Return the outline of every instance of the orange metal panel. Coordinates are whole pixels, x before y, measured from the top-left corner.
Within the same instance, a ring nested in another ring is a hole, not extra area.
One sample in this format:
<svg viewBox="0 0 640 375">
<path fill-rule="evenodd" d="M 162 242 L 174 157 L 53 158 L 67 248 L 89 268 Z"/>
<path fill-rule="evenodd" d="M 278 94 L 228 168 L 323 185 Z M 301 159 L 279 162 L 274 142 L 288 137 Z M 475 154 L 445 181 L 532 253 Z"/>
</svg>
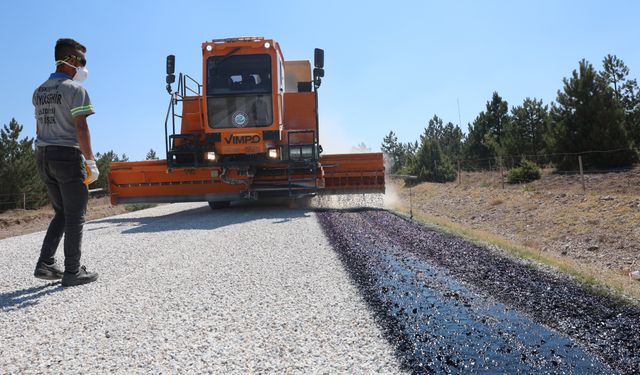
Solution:
<svg viewBox="0 0 640 375">
<path fill-rule="evenodd" d="M 202 96 L 186 96 L 182 103 L 182 117 L 181 132 L 182 134 L 191 133 L 202 133 L 204 129 L 202 106 Z"/>
<path fill-rule="evenodd" d="M 301 92 L 299 93 L 284 93 L 284 99 L 285 103 L 284 110 L 284 120 L 287 129 L 295 130 L 298 129 L 315 129 L 316 127 L 315 121 L 316 117 L 315 110 L 315 92 Z"/>
<path fill-rule="evenodd" d="M 168 172 L 165 160 L 132 162 L 120 163 L 112 163 L 109 175 L 111 202 L 116 205 L 123 198 L 133 198 L 179 196 L 194 196 L 212 194 L 223 194 L 240 193 L 247 187 L 243 185 L 224 184 L 220 178 L 221 168 L 178 169 Z"/>
<path fill-rule="evenodd" d="M 287 130 L 316 130 L 315 98 L 316 92 L 302 92 L 300 93 L 285 93 L 284 96 L 285 103 L 284 108 L 285 134 L 283 134 L 283 142 L 286 142 L 286 134 Z M 291 136 L 291 143 L 311 143 L 314 141 L 312 133 L 306 133 L 304 134 L 296 134 Z"/>
<path fill-rule="evenodd" d="M 325 155 L 321 156 L 321 166 L 315 176 L 311 173 L 288 176 L 286 174 L 255 177 L 238 175 L 236 169 L 229 169 L 223 181 L 221 177 L 223 169 L 219 167 L 206 167 L 178 169 L 168 172 L 165 160 L 118 163 L 112 163 L 109 176 L 111 199 L 114 204 L 133 199 L 153 201 L 193 201 L 214 200 L 221 198 L 232 200 L 242 198 L 242 194 L 252 189 L 255 183 L 266 183 L 281 187 L 284 192 L 289 188 L 289 177 L 293 179 L 312 179 L 306 186 L 312 187 L 317 186 L 321 193 L 330 194 L 338 194 L 363 191 L 372 192 L 384 192 L 384 170 L 382 153 L 365 153 L 361 154 L 345 154 Z M 286 169 L 286 164 L 278 165 L 273 164 L 262 168 Z"/>
<path fill-rule="evenodd" d="M 357 154 L 344 154 L 322 155 L 321 162 L 324 172 L 324 177 L 325 189 L 338 193 L 342 191 L 355 190 L 369 190 L 373 191 L 384 192 L 385 185 L 384 178 L 384 162 L 382 153 L 359 153 Z"/>
</svg>

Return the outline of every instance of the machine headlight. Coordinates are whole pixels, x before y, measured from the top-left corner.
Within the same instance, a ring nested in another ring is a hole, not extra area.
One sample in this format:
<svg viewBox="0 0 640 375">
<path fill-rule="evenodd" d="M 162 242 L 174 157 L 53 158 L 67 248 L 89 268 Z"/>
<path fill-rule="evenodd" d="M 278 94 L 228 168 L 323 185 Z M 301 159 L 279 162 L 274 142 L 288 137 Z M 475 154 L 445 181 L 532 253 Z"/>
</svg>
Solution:
<svg viewBox="0 0 640 375">
<path fill-rule="evenodd" d="M 278 150 L 274 148 L 268 150 L 268 157 L 272 159 L 274 159 L 278 158 Z"/>
<path fill-rule="evenodd" d="M 215 152 L 207 152 L 206 155 L 206 159 L 210 161 L 214 161 L 216 160 L 216 156 Z"/>
</svg>

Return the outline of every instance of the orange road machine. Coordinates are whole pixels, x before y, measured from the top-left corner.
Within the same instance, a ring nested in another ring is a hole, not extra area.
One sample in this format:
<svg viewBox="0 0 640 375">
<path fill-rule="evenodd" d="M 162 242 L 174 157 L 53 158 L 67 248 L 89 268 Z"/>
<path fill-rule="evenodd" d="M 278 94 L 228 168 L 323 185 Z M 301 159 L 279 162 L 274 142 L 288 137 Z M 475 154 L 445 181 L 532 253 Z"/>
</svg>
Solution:
<svg viewBox="0 0 640 375">
<path fill-rule="evenodd" d="M 179 74 L 177 91 L 173 91 L 171 85 L 175 80 L 175 56 L 167 56 L 167 90 L 171 96 L 165 123 L 166 160 L 155 160 L 111 163 L 109 177 L 111 204 L 208 201 L 211 208 L 227 207 L 231 201 L 277 197 L 301 198 L 322 194 L 378 193 L 385 192 L 383 153 L 361 153 L 325 155 L 319 142 L 318 92 L 324 72 L 324 50 L 315 49 L 313 71 L 309 61 L 285 61 L 277 42 L 259 37 L 243 37 L 213 40 L 202 44 L 203 79 L 202 85 L 187 75 Z"/>
</svg>

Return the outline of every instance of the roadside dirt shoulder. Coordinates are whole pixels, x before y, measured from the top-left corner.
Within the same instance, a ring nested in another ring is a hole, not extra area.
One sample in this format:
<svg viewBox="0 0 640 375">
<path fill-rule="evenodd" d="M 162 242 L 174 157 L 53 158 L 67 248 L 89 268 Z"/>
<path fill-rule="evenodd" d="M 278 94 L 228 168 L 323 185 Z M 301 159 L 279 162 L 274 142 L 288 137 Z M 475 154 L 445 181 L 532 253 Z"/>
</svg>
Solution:
<svg viewBox="0 0 640 375">
<path fill-rule="evenodd" d="M 12 210 L 0 213 L 0 239 L 46 230 L 54 213 L 51 206 L 46 206 L 36 210 Z M 124 206 L 111 206 L 108 196 L 101 198 L 93 198 L 89 200 L 86 218 L 87 221 L 120 214 L 128 212 Z"/>
</svg>

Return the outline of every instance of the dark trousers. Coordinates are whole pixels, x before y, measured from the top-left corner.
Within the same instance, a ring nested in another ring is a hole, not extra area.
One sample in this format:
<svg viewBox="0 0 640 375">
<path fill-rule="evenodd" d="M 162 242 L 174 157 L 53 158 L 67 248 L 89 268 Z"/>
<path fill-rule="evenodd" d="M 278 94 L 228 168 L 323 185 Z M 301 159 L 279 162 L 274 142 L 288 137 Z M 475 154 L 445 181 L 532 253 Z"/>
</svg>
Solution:
<svg viewBox="0 0 640 375">
<path fill-rule="evenodd" d="M 55 215 L 50 224 L 44 239 L 39 260 L 49 263 L 54 260 L 55 253 L 63 235 L 65 235 L 64 246 L 64 253 L 65 259 L 64 264 L 66 272 L 77 272 L 80 266 L 81 248 L 84 222 L 88 198 L 88 189 L 84 182 L 87 174 L 81 153 L 78 149 L 72 147 L 53 146 L 37 147 L 37 165 L 40 176 L 47 188 L 49 198 L 55 211 Z"/>
</svg>

